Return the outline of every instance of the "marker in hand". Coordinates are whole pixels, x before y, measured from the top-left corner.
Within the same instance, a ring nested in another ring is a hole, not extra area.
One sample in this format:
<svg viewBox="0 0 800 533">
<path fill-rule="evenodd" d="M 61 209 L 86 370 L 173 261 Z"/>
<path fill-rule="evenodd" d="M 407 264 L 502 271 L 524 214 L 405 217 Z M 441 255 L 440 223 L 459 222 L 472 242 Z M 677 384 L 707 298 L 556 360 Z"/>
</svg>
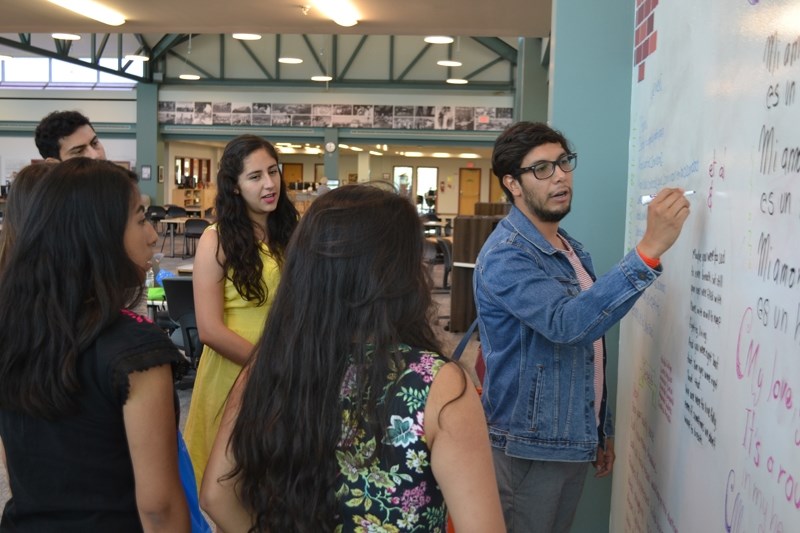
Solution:
<svg viewBox="0 0 800 533">
<path fill-rule="evenodd" d="M 646 205 L 656 198 L 656 194 L 653 194 L 649 195 L 643 195 L 641 198 L 641 203 L 642 205 Z M 685 197 L 686 196 L 689 196 L 695 194 L 695 190 L 688 190 L 683 193 Z"/>
</svg>

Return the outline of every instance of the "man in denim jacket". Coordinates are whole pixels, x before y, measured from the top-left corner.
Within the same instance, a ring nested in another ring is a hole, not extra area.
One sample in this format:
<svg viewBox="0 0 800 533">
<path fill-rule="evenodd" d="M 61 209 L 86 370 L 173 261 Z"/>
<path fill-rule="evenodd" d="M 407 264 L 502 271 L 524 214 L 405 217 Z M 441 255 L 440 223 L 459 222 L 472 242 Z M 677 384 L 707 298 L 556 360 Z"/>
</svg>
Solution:
<svg viewBox="0 0 800 533">
<path fill-rule="evenodd" d="M 513 207 L 484 244 L 476 263 L 473 283 L 486 371 L 482 399 L 490 431 L 494 462 L 508 532 L 569 531 L 590 463 L 594 464 L 598 478 L 610 474 L 614 460 L 612 419 L 606 396 L 604 334 L 629 311 L 642 292 L 661 274 L 659 257 L 674 244 L 689 213 L 689 205 L 681 189 L 663 189 L 648 207 L 647 228 L 638 246 L 602 277 L 596 278 L 589 254 L 558 225 L 569 212 L 573 193 L 573 174 L 578 158 L 563 135 L 544 124 L 523 122 L 510 126 L 496 141 L 492 160 L 493 170 Z"/>
</svg>

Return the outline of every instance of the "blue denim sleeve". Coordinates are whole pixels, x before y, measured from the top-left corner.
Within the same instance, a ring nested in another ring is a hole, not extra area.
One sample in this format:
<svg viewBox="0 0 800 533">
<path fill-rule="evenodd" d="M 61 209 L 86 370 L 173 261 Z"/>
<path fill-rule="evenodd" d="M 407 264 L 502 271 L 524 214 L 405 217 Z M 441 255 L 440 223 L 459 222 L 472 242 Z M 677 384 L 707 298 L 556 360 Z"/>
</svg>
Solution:
<svg viewBox="0 0 800 533">
<path fill-rule="evenodd" d="M 608 406 L 609 400 L 606 404 L 606 414 L 604 426 L 604 436 L 607 438 L 613 438 L 615 434 L 615 430 L 614 426 L 612 409 Z"/>
<path fill-rule="evenodd" d="M 562 344 L 584 344 L 598 339 L 627 313 L 641 294 L 661 273 L 646 266 L 634 249 L 608 272 L 598 278 L 590 289 L 581 291 L 574 276 L 558 265 L 559 257 L 539 255 L 516 242 L 505 240 L 484 251 L 475 271 L 475 284 L 481 298 L 486 298 L 552 342 Z"/>
</svg>

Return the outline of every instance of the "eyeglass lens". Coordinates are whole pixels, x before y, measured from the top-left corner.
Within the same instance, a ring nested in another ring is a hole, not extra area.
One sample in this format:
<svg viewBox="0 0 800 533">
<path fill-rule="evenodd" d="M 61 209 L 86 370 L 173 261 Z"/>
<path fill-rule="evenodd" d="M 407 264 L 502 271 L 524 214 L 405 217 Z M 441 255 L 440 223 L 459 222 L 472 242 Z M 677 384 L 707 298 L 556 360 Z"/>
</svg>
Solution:
<svg viewBox="0 0 800 533">
<path fill-rule="evenodd" d="M 576 167 L 577 154 L 572 154 L 565 156 L 555 162 L 551 161 L 542 161 L 531 167 L 529 167 L 537 179 L 542 180 L 549 178 L 554 174 L 556 165 L 558 165 L 562 171 L 567 172 L 574 170 Z"/>
</svg>

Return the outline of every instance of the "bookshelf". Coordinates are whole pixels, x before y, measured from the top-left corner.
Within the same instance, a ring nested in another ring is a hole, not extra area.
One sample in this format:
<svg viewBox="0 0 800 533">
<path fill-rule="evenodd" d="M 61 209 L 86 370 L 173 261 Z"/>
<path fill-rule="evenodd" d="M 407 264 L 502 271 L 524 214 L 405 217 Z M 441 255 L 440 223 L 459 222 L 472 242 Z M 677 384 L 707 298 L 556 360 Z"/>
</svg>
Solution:
<svg viewBox="0 0 800 533">
<path fill-rule="evenodd" d="M 172 188 L 171 203 L 175 205 L 183 207 L 191 212 L 199 212 L 201 217 L 209 207 L 213 207 L 216 195 L 216 188 L 205 188 L 201 189 L 183 188 Z"/>
</svg>

